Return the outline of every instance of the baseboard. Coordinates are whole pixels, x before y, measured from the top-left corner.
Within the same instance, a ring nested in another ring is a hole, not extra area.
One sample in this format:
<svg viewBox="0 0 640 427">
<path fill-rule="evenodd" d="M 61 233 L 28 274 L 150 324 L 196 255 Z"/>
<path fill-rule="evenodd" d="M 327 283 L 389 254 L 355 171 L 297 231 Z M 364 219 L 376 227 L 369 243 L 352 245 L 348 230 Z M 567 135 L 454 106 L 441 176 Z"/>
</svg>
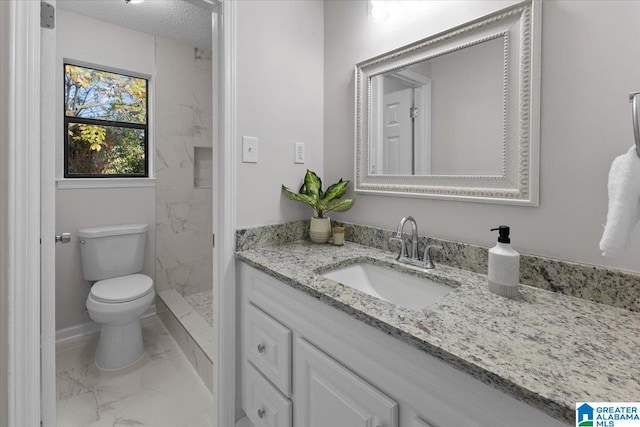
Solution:
<svg viewBox="0 0 640 427">
<path fill-rule="evenodd" d="M 76 325 L 58 330 L 56 332 L 56 343 L 74 338 L 81 336 L 86 335 L 100 331 L 100 325 L 97 323 L 92 321 L 87 323 Z M 156 305 L 152 304 L 141 318 L 144 318 L 156 315 Z"/>
</svg>

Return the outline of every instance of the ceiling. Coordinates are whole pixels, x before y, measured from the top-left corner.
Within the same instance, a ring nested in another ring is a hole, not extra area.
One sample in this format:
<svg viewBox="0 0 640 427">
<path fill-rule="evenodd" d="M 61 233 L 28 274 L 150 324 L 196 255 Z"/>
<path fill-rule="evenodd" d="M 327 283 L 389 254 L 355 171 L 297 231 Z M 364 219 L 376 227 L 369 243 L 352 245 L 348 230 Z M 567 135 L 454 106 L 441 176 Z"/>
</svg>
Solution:
<svg viewBox="0 0 640 427">
<path fill-rule="evenodd" d="M 175 40 L 195 47 L 211 49 L 212 40 L 211 23 L 211 15 L 204 9 L 187 0 L 147 0 L 143 3 L 137 4 L 127 4 L 122 0 L 57 0 L 56 4 L 59 8 L 142 32 Z"/>
</svg>

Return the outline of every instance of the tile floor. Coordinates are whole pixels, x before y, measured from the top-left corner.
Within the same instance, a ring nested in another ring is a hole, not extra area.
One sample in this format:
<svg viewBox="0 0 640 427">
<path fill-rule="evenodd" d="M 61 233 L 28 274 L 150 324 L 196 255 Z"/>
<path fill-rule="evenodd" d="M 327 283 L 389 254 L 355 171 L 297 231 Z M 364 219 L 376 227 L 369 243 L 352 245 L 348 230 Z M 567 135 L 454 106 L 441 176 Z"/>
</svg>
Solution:
<svg viewBox="0 0 640 427">
<path fill-rule="evenodd" d="M 145 347 L 145 356 L 133 366 L 117 372 L 98 371 L 94 363 L 94 353 L 99 337 L 97 333 L 61 342 L 56 345 L 57 395 L 58 427 L 96 427 L 137 426 L 170 427 L 210 427 L 212 423 L 212 396 L 160 320 L 155 316 L 142 320 Z"/>
</svg>

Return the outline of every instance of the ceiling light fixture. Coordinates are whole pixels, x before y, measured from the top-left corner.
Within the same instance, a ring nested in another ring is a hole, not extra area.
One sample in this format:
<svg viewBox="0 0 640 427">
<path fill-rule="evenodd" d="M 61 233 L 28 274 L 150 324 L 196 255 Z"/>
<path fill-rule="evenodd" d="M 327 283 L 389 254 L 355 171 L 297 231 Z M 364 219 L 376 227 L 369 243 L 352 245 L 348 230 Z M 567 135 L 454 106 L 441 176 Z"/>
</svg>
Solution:
<svg viewBox="0 0 640 427">
<path fill-rule="evenodd" d="M 400 5 L 398 0 L 367 0 L 367 17 L 369 21 L 375 23 L 384 21 L 391 17 L 399 14 L 400 10 Z"/>
<path fill-rule="evenodd" d="M 368 8 L 367 12 L 368 20 L 372 22 L 381 22 L 385 20 L 389 17 L 389 11 L 388 11 L 384 0 L 371 0 L 367 2 Z"/>
</svg>

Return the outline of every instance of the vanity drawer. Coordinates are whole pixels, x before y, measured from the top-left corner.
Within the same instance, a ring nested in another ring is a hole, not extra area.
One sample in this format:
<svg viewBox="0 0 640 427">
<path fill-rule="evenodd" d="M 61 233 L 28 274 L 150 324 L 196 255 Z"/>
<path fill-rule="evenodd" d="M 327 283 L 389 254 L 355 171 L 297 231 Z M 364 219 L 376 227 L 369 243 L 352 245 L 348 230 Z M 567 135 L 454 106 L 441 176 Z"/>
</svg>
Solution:
<svg viewBox="0 0 640 427">
<path fill-rule="evenodd" d="M 243 404 L 243 409 L 252 423 L 254 427 L 292 427 L 292 402 L 286 398 L 271 384 L 264 378 L 252 364 L 248 362 L 244 362 L 246 365 L 245 373 L 246 373 L 244 389 L 245 398 Z"/>
<path fill-rule="evenodd" d="M 245 348 L 247 359 L 253 363 L 258 370 L 289 398 L 291 394 L 291 331 L 274 319 L 252 304 L 247 304 L 247 326 Z"/>
</svg>

